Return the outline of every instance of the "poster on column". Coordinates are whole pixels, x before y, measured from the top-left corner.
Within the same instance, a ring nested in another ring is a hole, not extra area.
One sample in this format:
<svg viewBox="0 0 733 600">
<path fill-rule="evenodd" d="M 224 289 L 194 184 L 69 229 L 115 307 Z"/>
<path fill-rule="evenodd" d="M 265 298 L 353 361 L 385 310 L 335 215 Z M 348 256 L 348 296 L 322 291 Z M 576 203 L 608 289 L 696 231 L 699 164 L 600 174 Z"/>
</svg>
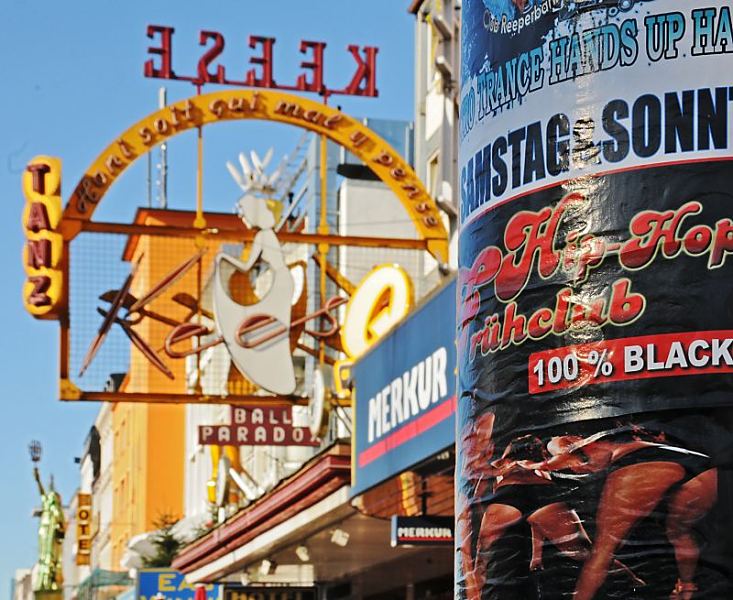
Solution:
<svg viewBox="0 0 733 600">
<path fill-rule="evenodd" d="M 458 385 L 456 574 L 457 597 L 466 600 L 733 599 L 733 135 L 733 23 L 730 2 L 697 3 L 681 0 L 463 0 L 460 108 L 460 210 L 458 301 Z"/>
</svg>

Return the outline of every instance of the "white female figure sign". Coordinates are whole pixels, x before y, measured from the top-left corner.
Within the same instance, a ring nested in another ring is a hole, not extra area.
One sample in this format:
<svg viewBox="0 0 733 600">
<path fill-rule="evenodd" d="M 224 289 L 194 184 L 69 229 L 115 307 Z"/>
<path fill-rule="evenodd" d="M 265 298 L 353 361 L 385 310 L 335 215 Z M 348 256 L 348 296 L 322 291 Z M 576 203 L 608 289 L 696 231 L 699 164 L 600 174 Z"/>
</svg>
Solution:
<svg viewBox="0 0 733 600">
<path fill-rule="evenodd" d="M 261 162 L 253 152 L 254 170 L 250 167 L 244 155 L 240 153 L 241 173 L 230 163 L 226 163 L 229 171 L 245 193 L 239 200 L 237 206 L 241 218 L 247 226 L 257 230 L 249 255 L 244 262 L 224 253 L 217 255 L 215 264 L 214 309 L 217 330 L 224 340 L 235 366 L 250 380 L 264 389 L 276 394 L 288 395 L 294 392 L 296 384 L 289 340 L 291 321 L 291 310 L 295 284 L 275 231 L 276 219 L 264 195 L 272 191 L 279 172 L 275 171 L 269 178 L 264 175 L 264 170 L 272 155 L 271 149 Z M 271 285 L 259 302 L 251 305 L 243 305 L 233 300 L 228 291 L 232 272 L 225 264 L 239 272 L 249 272 L 260 261 L 266 263 L 272 275 Z"/>
</svg>

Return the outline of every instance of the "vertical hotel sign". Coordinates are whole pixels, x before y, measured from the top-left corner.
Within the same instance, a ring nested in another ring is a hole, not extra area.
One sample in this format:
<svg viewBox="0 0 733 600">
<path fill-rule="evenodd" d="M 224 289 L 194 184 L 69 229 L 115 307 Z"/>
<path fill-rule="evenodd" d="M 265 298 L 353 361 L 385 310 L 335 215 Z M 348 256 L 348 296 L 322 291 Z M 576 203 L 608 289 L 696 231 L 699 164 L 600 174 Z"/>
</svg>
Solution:
<svg viewBox="0 0 733 600">
<path fill-rule="evenodd" d="M 63 240 L 59 229 L 62 213 L 61 190 L 61 160 L 46 156 L 36 156 L 27 166 L 22 177 L 22 187 L 26 202 L 22 215 L 22 222 L 26 239 L 23 256 L 26 279 L 23 288 L 23 299 L 26 310 L 38 318 L 55 318 L 63 302 L 63 277 L 62 266 Z"/>
<path fill-rule="evenodd" d="M 460 146 L 461 220 L 459 235 L 458 336 L 457 598 L 566 598 L 594 600 L 605 598 L 733 599 L 733 449 L 733 184 L 732 87 L 733 25 L 730 1 L 648 0 L 467 0 L 463 1 Z"/>
<path fill-rule="evenodd" d="M 92 498 L 91 494 L 79 493 L 77 497 L 76 524 L 76 538 L 77 542 L 76 561 L 76 565 L 90 565 L 91 551 L 92 527 Z"/>
</svg>

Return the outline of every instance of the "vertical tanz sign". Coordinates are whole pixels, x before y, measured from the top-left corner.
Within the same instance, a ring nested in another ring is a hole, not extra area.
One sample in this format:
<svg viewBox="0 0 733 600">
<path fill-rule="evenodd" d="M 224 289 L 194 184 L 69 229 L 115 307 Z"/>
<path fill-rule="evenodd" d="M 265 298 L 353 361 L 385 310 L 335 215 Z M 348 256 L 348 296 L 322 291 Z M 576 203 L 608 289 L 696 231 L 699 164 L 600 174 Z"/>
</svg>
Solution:
<svg viewBox="0 0 733 600">
<path fill-rule="evenodd" d="M 519 599 L 720 599 L 733 597 L 733 200 L 732 110 L 733 27 L 730 3 L 639 0 L 465 0 L 463 7 L 460 140 L 461 204 L 458 295 L 458 412 L 457 595 L 468 600 Z"/>
<path fill-rule="evenodd" d="M 61 162 L 58 158 L 39 156 L 31 160 L 22 175 L 22 188 L 26 201 L 22 214 L 22 221 L 26 240 L 23 253 L 24 268 L 27 276 L 23 288 L 23 298 L 25 309 L 37 318 L 56 318 L 63 302 L 63 269 L 62 264 L 63 240 L 59 229 L 61 218 Z"/>
</svg>

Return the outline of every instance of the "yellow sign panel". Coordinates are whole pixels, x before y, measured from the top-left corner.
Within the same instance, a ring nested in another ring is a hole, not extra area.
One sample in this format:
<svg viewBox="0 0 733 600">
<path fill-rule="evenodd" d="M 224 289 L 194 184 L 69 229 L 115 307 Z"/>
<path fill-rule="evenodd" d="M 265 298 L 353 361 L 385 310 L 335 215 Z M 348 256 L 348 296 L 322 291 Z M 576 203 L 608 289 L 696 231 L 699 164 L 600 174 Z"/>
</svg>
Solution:
<svg viewBox="0 0 733 600">
<path fill-rule="evenodd" d="M 90 565 L 92 534 L 92 497 L 90 494 L 78 493 L 77 498 L 76 521 L 77 542 L 76 565 Z"/>
<path fill-rule="evenodd" d="M 350 379 L 350 368 L 354 360 L 362 355 L 375 343 L 411 311 L 414 304 L 414 290 L 408 274 L 398 265 L 386 264 L 377 266 L 367 274 L 353 293 L 347 305 L 343 324 L 341 328 L 341 340 L 344 351 L 349 358 L 338 362 L 334 366 L 334 380 L 337 394 L 346 395 L 345 383 Z"/>
<path fill-rule="evenodd" d="M 38 156 L 31 160 L 22 176 L 22 187 L 26 202 L 22 215 L 22 222 L 26 239 L 23 254 L 23 262 L 27 277 L 23 287 L 23 296 L 26 310 L 38 318 L 56 318 L 63 303 L 63 239 L 59 229 L 62 216 L 61 191 L 61 160 L 46 156 Z"/>
<path fill-rule="evenodd" d="M 396 195 L 407 211 L 421 238 L 427 241 L 428 250 L 441 262 L 448 261 L 448 236 L 437 206 L 412 169 L 388 143 L 361 123 L 336 109 L 305 98 L 273 91 L 236 90 L 200 95 L 170 105 L 146 117 L 127 130 L 101 153 L 84 175 L 71 196 L 64 213 L 65 234 L 68 240 L 79 231 L 73 225 L 73 219 L 88 220 L 109 188 L 131 163 L 165 140 L 184 131 L 222 121 L 250 119 L 274 121 L 301 127 L 325 136 L 360 158 Z"/>
</svg>

